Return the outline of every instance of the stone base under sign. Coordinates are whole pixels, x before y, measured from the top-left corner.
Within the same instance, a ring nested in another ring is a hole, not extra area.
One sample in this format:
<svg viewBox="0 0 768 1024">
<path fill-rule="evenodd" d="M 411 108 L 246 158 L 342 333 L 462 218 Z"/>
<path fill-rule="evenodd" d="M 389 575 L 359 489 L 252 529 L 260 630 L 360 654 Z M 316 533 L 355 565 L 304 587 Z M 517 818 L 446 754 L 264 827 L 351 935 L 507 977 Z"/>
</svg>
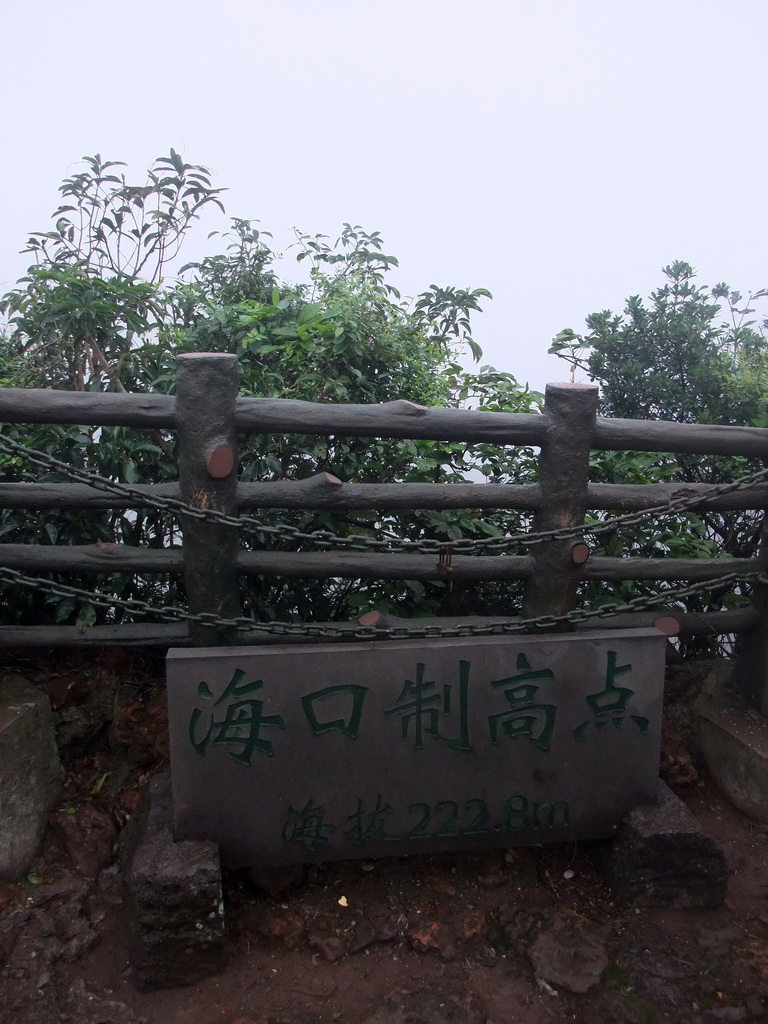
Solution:
<svg viewBox="0 0 768 1024">
<path fill-rule="evenodd" d="M 192 984 L 223 968 L 225 925 L 218 847 L 213 843 L 201 840 L 174 842 L 172 831 L 173 815 L 169 774 L 153 777 L 138 809 L 120 837 L 120 854 L 127 892 L 131 939 L 131 981 L 139 989 L 160 989 Z"/>
<path fill-rule="evenodd" d="M 160 989 L 192 984 L 223 968 L 224 917 L 218 849 L 213 843 L 201 840 L 174 842 L 172 835 L 173 815 L 169 775 L 157 775 L 151 782 L 143 801 L 121 836 L 121 859 L 127 889 L 131 934 L 131 980 L 140 989 Z M 625 817 L 614 840 L 593 843 L 609 884 L 619 898 L 670 908 L 711 907 L 724 902 L 727 886 L 727 869 L 723 852 L 715 841 L 703 831 L 685 805 L 660 780 L 658 805 L 638 807 Z"/>
<path fill-rule="evenodd" d="M 625 817 L 614 840 L 598 845 L 599 859 L 609 885 L 618 897 L 648 906 L 661 906 L 677 909 L 718 906 L 724 902 L 727 892 L 728 870 L 724 854 L 718 843 L 702 829 L 694 815 L 664 782 L 660 781 L 658 804 L 638 807 Z"/>
<path fill-rule="evenodd" d="M 750 817 L 764 824 L 768 824 L 768 718 L 762 715 L 739 693 L 730 687 L 730 666 L 721 662 L 706 680 L 696 704 L 698 747 L 705 760 L 711 778 L 732 805 Z"/>
</svg>

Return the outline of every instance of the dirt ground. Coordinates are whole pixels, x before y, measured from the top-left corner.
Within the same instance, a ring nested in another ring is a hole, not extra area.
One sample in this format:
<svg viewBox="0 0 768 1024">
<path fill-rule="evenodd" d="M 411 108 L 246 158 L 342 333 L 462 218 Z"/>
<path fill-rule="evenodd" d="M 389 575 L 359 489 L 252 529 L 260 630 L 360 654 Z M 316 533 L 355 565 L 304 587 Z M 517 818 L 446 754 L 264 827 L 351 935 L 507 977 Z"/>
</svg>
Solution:
<svg viewBox="0 0 768 1024">
<path fill-rule="evenodd" d="M 130 982 L 124 893 L 116 859 L 116 840 L 147 778 L 168 766 L 163 661 L 156 655 L 115 650 L 75 657 L 56 652 L 7 658 L 5 665 L 45 689 L 55 709 L 60 747 L 67 773 L 63 798 L 54 812 L 39 860 L 21 884 L 0 885 L 0 1021 L 4 1024 L 215 1024 L 431 1024 L 444 1021 L 459 1024 L 647 1024 L 768 1021 L 768 830 L 744 818 L 723 800 L 697 763 L 688 735 L 690 703 L 705 674 L 699 666 L 672 665 L 670 669 L 662 773 L 724 849 L 731 872 L 727 903 L 711 910 L 660 910 L 620 904 L 605 886 L 584 844 L 514 849 L 479 855 L 453 855 L 332 864 L 260 878 L 244 873 L 224 875 L 228 932 L 226 969 L 196 986 L 156 992 L 138 992 Z"/>
</svg>

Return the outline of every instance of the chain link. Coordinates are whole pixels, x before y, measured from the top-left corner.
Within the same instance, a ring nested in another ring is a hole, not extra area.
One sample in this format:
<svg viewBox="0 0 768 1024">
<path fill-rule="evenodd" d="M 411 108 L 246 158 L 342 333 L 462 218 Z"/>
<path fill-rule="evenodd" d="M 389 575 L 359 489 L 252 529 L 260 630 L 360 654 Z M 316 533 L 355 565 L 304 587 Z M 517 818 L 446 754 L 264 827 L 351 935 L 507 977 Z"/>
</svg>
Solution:
<svg viewBox="0 0 768 1024">
<path fill-rule="evenodd" d="M 733 583 L 768 584 L 768 576 L 760 572 L 726 574 L 717 578 L 643 597 L 634 598 L 624 603 L 609 602 L 593 610 L 575 609 L 562 615 L 546 615 L 521 619 L 511 619 L 483 624 L 414 626 L 379 627 L 347 626 L 329 624 L 317 625 L 276 621 L 264 623 L 246 617 L 226 618 L 210 612 L 189 613 L 167 605 L 156 607 L 137 599 L 119 599 L 100 592 L 30 576 L 17 570 L 0 567 L 0 580 L 60 598 L 76 598 L 97 607 L 123 609 L 139 616 L 154 616 L 165 622 L 181 621 L 210 627 L 231 628 L 267 635 L 333 638 L 343 640 L 392 639 L 515 634 L 532 630 L 551 629 L 563 624 L 574 624 L 657 607 L 682 598 L 707 593 Z"/>
<path fill-rule="evenodd" d="M 412 541 L 394 537 L 379 539 L 357 534 L 342 537 L 326 530 L 303 532 L 298 527 L 284 523 L 270 525 L 250 516 L 233 517 L 214 509 L 197 508 L 175 498 L 152 495 L 144 491 L 74 467 L 41 451 L 33 449 L 0 435 L 0 449 L 8 454 L 20 456 L 33 465 L 55 471 L 71 480 L 122 496 L 137 499 L 144 505 L 149 505 L 180 516 L 238 529 L 246 533 L 257 533 L 323 547 L 345 547 L 352 550 L 378 550 L 388 552 L 439 554 L 447 542 L 429 538 Z M 691 511 L 710 500 L 768 480 L 768 467 L 728 483 L 714 486 L 707 494 L 678 498 L 642 511 L 615 516 L 605 520 L 552 530 L 514 534 L 504 537 L 488 537 L 474 540 L 460 539 L 448 543 L 452 553 L 474 555 L 499 553 L 514 547 L 530 547 L 547 542 L 582 539 L 584 535 L 597 536 L 623 526 L 631 526 L 662 515 Z"/>
</svg>

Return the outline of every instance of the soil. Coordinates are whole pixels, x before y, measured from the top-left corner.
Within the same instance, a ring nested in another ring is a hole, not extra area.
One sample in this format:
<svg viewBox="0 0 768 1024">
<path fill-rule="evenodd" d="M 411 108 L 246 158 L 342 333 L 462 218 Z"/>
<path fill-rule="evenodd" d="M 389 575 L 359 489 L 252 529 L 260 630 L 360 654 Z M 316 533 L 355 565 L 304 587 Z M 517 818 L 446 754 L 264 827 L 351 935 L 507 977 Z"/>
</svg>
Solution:
<svg viewBox="0 0 768 1024">
<path fill-rule="evenodd" d="M 701 666 L 672 665 L 669 672 L 662 774 L 724 848 L 732 874 L 726 904 L 710 910 L 664 910 L 619 903 L 601 880 L 585 844 L 510 849 L 493 853 L 339 863 L 265 874 L 241 872 L 224 875 L 228 935 L 226 969 L 191 987 L 141 993 L 130 983 L 125 897 L 116 859 L 116 840 L 149 776 L 168 767 L 163 666 L 157 655 L 113 649 L 97 655 L 21 654 L 5 663 L 50 694 L 67 781 L 36 864 L 21 883 L 0 885 L 0 1020 L 4 1024 L 215 1024 L 431 1024 L 445 1021 L 460 1024 L 651 1024 L 768 1021 L 768 829 L 745 818 L 724 801 L 698 764 L 689 739 L 689 707 L 705 675 Z"/>
</svg>

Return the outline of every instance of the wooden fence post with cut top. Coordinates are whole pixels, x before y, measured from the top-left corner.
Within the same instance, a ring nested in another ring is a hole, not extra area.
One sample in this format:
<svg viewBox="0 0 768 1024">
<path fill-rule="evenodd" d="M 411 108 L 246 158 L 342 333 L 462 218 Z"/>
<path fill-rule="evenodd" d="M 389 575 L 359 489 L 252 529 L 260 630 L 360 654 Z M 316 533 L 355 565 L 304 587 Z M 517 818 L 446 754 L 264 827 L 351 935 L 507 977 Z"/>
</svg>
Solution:
<svg viewBox="0 0 768 1024">
<path fill-rule="evenodd" d="M 733 685 L 747 701 L 760 711 L 762 715 L 768 717 L 768 584 L 759 583 L 754 585 L 752 591 L 752 604 L 759 616 L 758 623 L 741 638 L 739 655 L 734 665 L 733 678 Z M 768 576 L 768 512 L 764 516 L 758 553 L 754 567 L 756 572 L 760 572 Z"/>
<path fill-rule="evenodd" d="M 588 499 L 589 459 L 596 423 L 598 390 L 596 386 L 571 383 L 555 383 L 546 385 L 545 399 L 546 437 L 542 444 L 539 460 L 539 483 L 541 490 L 541 504 L 533 520 L 533 532 L 579 526 L 584 522 Z M 575 539 L 547 541 L 527 549 L 534 560 L 534 568 L 525 589 L 523 603 L 523 617 L 562 615 L 575 608 L 580 569 L 588 556 L 588 548 Z"/>
<path fill-rule="evenodd" d="M 177 356 L 176 422 L 179 446 L 179 482 L 182 501 L 197 508 L 214 509 L 234 517 L 238 515 L 237 492 L 237 442 L 235 426 L 235 406 L 239 390 L 238 359 L 230 354 L 194 353 Z M 182 517 L 184 574 L 188 606 L 190 613 L 212 612 L 226 619 L 241 615 L 237 566 L 240 533 L 237 528 L 208 521 Z M 237 643 L 237 628 L 231 627 L 205 626 L 190 622 L 190 636 L 195 646 L 217 646 Z"/>
</svg>

